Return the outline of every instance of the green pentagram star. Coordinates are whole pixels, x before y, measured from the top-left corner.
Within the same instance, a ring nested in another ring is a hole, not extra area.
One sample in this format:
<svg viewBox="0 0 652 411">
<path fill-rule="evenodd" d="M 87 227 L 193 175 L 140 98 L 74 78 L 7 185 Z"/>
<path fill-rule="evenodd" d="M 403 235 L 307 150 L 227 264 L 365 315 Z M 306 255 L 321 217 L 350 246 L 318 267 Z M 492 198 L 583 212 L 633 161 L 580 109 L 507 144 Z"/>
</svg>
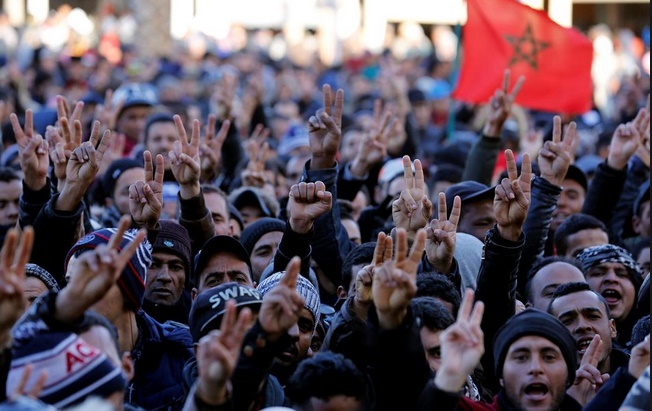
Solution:
<svg viewBox="0 0 652 411">
<path fill-rule="evenodd" d="M 525 31 L 522 36 L 519 37 L 510 35 L 505 35 L 506 40 L 511 44 L 514 50 L 514 53 L 509 63 L 509 67 L 521 61 L 523 61 L 530 65 L 535 70 L 539 69 L 537 61 L 538 53 L 550 47 L 550 43 L 537 40 L 534 36 L 531 24 L 528 22 Z"/>
</svg>

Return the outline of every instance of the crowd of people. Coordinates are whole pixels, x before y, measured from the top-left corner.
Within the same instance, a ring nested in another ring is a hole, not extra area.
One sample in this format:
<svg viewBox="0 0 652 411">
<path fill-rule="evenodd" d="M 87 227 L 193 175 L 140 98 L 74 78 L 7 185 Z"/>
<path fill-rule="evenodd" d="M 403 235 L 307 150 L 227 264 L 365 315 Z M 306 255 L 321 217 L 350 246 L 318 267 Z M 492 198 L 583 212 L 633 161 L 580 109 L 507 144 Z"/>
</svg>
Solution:
<svg viewBox="0 0 652 411">
<path fill-rule="evenodd" d="M 272 59 L 257 47 L 230 53 L 181 54 L 160 59 L 150 70 L 130 71 L 128 49 L 117 63 L 98 56 L 71 57 L 37 46 L 22 72 L 15 56 L 8 58 L 0 85 L 2 149 L 0 156 L 0 368 L 0 410 L 341 410 L 650 410 L 650 128 L 649 75 L 644 68 L 621 77 L 608 114 L 597 107 L 589 113 L 542 113 L 515 104 L 524 79 L 512 79 L 508 70 L 490 102 L 476 106 L 450 100 L 450 63 L 431 55 L 397 57 L 390 52 L 350 59 L 336 67 L 298 65 Z"/>
</svg>

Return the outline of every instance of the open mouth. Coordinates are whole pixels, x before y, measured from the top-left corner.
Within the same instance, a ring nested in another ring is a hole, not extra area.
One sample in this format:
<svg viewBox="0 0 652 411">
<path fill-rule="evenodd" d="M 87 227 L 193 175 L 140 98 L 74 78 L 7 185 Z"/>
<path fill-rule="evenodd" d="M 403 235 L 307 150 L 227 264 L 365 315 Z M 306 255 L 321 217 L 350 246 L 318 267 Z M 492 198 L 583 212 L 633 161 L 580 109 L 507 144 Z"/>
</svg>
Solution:
<svg viewBox="0 0 652 411">
<path fill-rule="evenodd" d="M 584 354 L 588 348 L 590 344 L 593 339 L 593 336 L 586 336 L 588 337 L 583 337 L 577 340 L 577 347 L 578 351 L 580 354 Z"/>
<path fill-rule="evenodd" d="M 603 290 L 601 294 L 605 299 L 609 305 L 614 305 L 618 303 L 622 298 L 622 295 L 617 291 L 613 289 L 605 289 L 607 290 Z"/>
<path fill-rule="evenodd" d="M 525 394 L 529 397 L 530 400 L 536 401 L 540 401 L 547 397 L 549 390 L 546 384 L 540 383 L 534 383 L 526 386 L 525 390 Z"/>
</svg>

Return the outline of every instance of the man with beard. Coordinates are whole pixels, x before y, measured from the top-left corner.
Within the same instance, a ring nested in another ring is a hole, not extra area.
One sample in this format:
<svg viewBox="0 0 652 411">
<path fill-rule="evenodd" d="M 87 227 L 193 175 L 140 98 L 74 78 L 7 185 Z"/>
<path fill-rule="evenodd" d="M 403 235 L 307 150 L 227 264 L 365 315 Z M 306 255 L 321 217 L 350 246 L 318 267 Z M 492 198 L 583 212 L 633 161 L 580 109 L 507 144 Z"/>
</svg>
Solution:
<svg viewBox="0 0 652 411">
<path fill-rule="evenodd" d="M 636 308 L 637 296 L 643 280 L 640 268 L 629 252 L 622 248 L 611 244 L 605 244 L 584 249 L 577 257 L 582 266 L 586 281 L 592 289 L 604 297 L 608 305 L 612 317 L 615 321 L 618 332 L 617 342 L 624 348 L 628 348 L 632 329 L 639 317 Z"/>
</svg>

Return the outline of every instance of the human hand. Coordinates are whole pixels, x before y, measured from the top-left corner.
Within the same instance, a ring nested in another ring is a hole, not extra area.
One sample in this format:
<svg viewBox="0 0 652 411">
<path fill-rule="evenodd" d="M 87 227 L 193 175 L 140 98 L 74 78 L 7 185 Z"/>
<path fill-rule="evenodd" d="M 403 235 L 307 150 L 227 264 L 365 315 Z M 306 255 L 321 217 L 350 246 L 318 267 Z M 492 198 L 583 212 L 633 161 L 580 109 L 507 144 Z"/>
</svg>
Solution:
<svg viewBox="0 0 652 411">
<path fill-rule="evenodd" d="M 485 350 L 484 343 L 484 336 L 481 326 L 484 310 L 484 303 L 479 301 L 474 304 L 474 293 L 472 289 L 467 288 L 455 323 L 447 328 L 440 336 L 441 354 L 442 362 L 435 376 L 435 384 L 440 390 L 457 394 L 466 381 L 468 375 L 471 374 L 480 361 Z"/>
<path fill-rule="evenodd" d="M 650 95 L 648 94 L 646 107 L 645 109 L 647 116 L 647 121 L 642 120 L 636 123 L 637 127 L 640 137 L 639 147 L 636 152 L 636 156 L 638 156 L 649 169 L 650 165 Z"/>
<path fill-rule="evenodd" d="M 541 171 L 541 177 L 558 186 L 562 185 L 568 169 L 574 158 L 574 144 L 576 137 L 576 123 L 572 122 L 568 125 L 562 142 L 561 138 L 562 134 L 562 126 L 561 117 L 555 116 L 553 120 L 553 136 L 552 141 L 547 141 L 539 152 L 537 162 Z"/>
<path fill-rule="evenodd" d="M 238 81 L 236 75 L 225 71 L 222 76 L 218 90 L 216 90 L 215 99 L 217 106 L 218 117 L 222 120 L 230 120 L 233 107 L 233 102 L 235 97 Z"/>
<path fill-rule="evenodd" d="M 332 207 L 332 194 L 325 190 L 325 184 L 320 181 L 313 183 L 309 183 L 303 182 L 293 185 L 290 190 L 287 208 L 288 221 L 292 230 L 301 234 L 307 234 L 312 229 L 314 221 L 319 217 L 330 211 Z"/>
<path fill-rule="evenodd" d="M 103 298 L 109 290 L 117 281 L 126 265 L 146 236 L 147 231 L 143 229 L 133 232 L 127 232 L 131 222 L 130 216 L 123 216 L 120 220 L 117 228 L 107 244 L 100 244 L 95 249 L 87 251 L 71 262 L 69 268 L 70 278 L 68 283 L 57 296 L 55 304 L 56 308 L 54 315 L 57 320 L 68 323 L 75 321 L 88 309 Z M 129 242 L 124 248 L 119 249 L 123 238 L 130 238 Z"/>
<path fill-rule="evenodd" d="M 645 109 L 641 109 L 638 113 L 634 121 L 619 125 L 614 132 L 609 149 L 607 164 L 611 167 L 618 170 L 625 170 L 630 159 L 638 150 L 642 139 L 639 130 L 644 128 L 644 124 L 650 122 L 650 117 Z"/>
<path fill-rule="evenodd" d="M 323 108 L 317 111 L 315 115 L 310 117 L 308 121 L 309 129 L 309 139 L 312 155 L 311 168 L 316 170 L 332 168 L 335 163 L 335 159 L 340 145 L 342 116 L 344 100 L 344 93 L 342 89 L 337 90 L 334 103 L 334 107 L 332 107 L 332 95 L 330 85 L 326 84 L 323 87 Z"/>
<path fill-rule="evenodd" d="M 512 150 L 506 150 L 505 155 L 507 167 L 508 178 L 504 178 L 500 184 L 496 187 L 493 205 L 499 232 L 502 237 L 508 240 L 517 241 L 520 237 L 530 204 L 530 192 L 532 176 L 531 160 L 528 154 L 523 155 L 520 178 L 518 175 L 516 163 Z"/>
<path fill-rule="evenodd" d="M 216 135 L 215 131 L 217 117 L 213 114 L 209 114 L 205 135 L 203 140 L 199 146 L 199 150 L 201 169 L 201 180 L 205 182 L 213 180 L 218 175 L 221 162 L 221 151 L 229 130 L 231 124 L 230 120 L 223 121 L 220 129 Z"/>
<path fill-rule="evenodd" d="M 403 156 L 404 177 L 406 181 L 406 189 L 402 191 L 399 198 L 392 203 L 392 215 L 394 223 L 396 227 L 405 229 L 411 238 L 416 231 L 426 226 L 433 213 L 433 206 L 425 191 L 425 179 L 421 161 L 417 159 L 414 162 L 414 175 L 412 171 L 412 163 L 409 156 Z"/>
<path fill-rule="evenodd" d="M 448 218 L 445 192 L 439 193 L 438 219 L 433 219 L 426 229 L 427 234 L 426 253 L 428 260 L 438 272 L 449 275 L 453 260 L 456 243 L 456 232 L 461 212 L 461 199 L 458 195 L 454 199 L 450 217 Z"/>
<path fill-rule="evenodd" d="M 275 286 L 264 296 L 258 317 L 259 323 L 271 341 L 276 341 L 290 329 L 297 322 L 304 303 L 303 299 L 296 291 L 301 261 L 299 257 L 293 257 L 290 261 L 279 283 Z"/>
<path fill-rule="evenodd" d="M 585 405 L 592 399 L 602 386 L 609 378 L 609 374 L 602 374 L 597 367 L 602 354 L 603 347 L 603 343 L 599 335 L 595 335 L 591 341 L 585 353 L 582 358 L 579 369 L 577 370 L 575 379 L 572 386 L 567 389 L 567 394 L 574 398 L 581 406 Z"/>
<path fill-rule="evenodd" d="M 356 276 L 356 281 L 354 303 L 364 306 L 368 306 L 373 301 L 372 294 L 372 290 L 374 271 L 382 266 L 385 261 L 391 261 L 393 253 L 393 238 L 387 235 L 383 232 L 379 232 L 378 234 L 372 262 L 368 265 L 359 270 Z"/>
<path fill-rule="evenodd" d="M 224 402 L 228 397 L 228 384 L 236 366 L 244 337 L 252 322 L 252 311 L 248 308 L 242 309 L 238 315 L 235 300 L 227 300 L 226 305 L 226 310 L 219 330 L 214 330 L 200 339 L 197 346 L 197 361 L 199 372 L 197 382 L 196 395 L 204 402 L 210 405 L 218 405 Z"/>
<path fill-rule="evenodd" d="M 386 259 L 380 266 L 375 268 L 373 272 L 372 295 L 375 308 L 381 328 L 386 330 L 395 329 L 401 324 L 407 312 L 408 307 L 417 290 L 416 283 L 417 270 L 424 251 L 426 239 L 426 232 L 422 229 L 418 230 L 411 249 L 408 256 L 408 239 L 406 231 L 399 227 L 396 231 L 396 242 L 395 251 L 391 260 Z M 383 257 L 387 251 L 386 248 Z"/>
<path fill-rule="evenodd" d="M 650 363 L 650 339 L 648 334 L 643 341 L 632 348 L 628 365 L 628 371 L 633 377 L 637 379 L 641 376 L 645 369 Z"/>
<path fill-rule="evenodd" d="M 512 106 L 525 80 L 524 76 L 520 76 L 511 92 L 509 92 L 510 74 L 510 70 L 506 69 L 504 73 L 503 84 L 502 88 L 495 91 L 494 95 L 490 100 L 488 106 L 488 114 L 487 121 L 482 132 L 485 136 L 497 138 L 501 138 L 502 128 L 504 123 L 511 113 Z"/>
<path fill-rule="evenodd" d="M 19 151 L 19 158 L 22 171 L 23 171 L 25 184 L 32 190 L 38 190 L 44 187 L 47 183 L 47 176 L 49 164 L 48 151 L 48 143 L 43 137 L 34 130 L 33 123 L 33 111 L 29 108 L 25 113 L 25 126 L 24 131 L 20 124 L 18 118 L 13 112 L 10 116 L 10 119 L 17 143 Z"/>
<path fill-rule="evenodd" d="M 25 266 L 29 261 L 32 249 L 34 237 L 34 230 L 30 227 L 25 227 L 21 236 L 17 229 L 13 228 L 8 231 L 5 237 L 3 245 L 0 251 L 0 342 L 6 342 L 10 340 L 11 336 L 11 329 L 16 322 L 22 315 L 26 307 L 27 302 L 23 292 L 23 284 L 25 277 Z"/>
<path fill-rule="evenodd" d="M 145 181 L 137 181 L 129 187 L 129 205 L 130 213 L 135 223 L 140 227 L 151 229 L 155 228 L 161 214 L 163 205 L 163 193 L 162 195 L 164 172 L 164 160 L 161 154 L 156 155 L 156 169 L 154 169 L 151 152 L 147 151 L 143 152 L 145 175 Z"/>
<path fill-rule="evenodd" d="M 46 383 L 48 375 L 47 370 L 42 370 L 41 372 L 32 386 L 28 391 L 27 385 L 31 378 L 33 371 L 33 365 L 29 362 L 24 368 L 23 373 L 19 382 L 9 397 L 9 401 L 16 401 L 21 397 L 28 397 L 34 399 L 38 399 Z"/>
<path fill-rule="evenodd" d="M 350 171 L 354 176 L 363 177 L 372 169 L 374 165 L 378 164 L 387 156 L 387 152 L 391 128 L 390 123 L 392 119 L 391 111 L 387 107 L 383 114 L 382 105 L 382 100 L 377 99 L 374 108 L 374 119 L 370 130 L 365 134 L 360 143 L 356 156 L 351 162 Z"/>
<path fill-rule="evenodd" d="M 241 175 L 243 182 L 243 186 L 257 187 L 262 189 L 268 184 L 265 172 L 265 166 L 269 153 L 269 145 L 266 141 L 266 134 L 268 134 L 261 130 L 257 137 L 248 139 L 245 143 L 245 150 L 248 156 L 248 162 L 246 168 Z M 257 126 L 254 133 L 259 129 Z"/>
<path fill-rule="evenodd" d="M 117 102 L 114 107 L 112 103 L 113 90 L 106 90 L 104 104 L 97 104 L 94 115 L 95 120 L 99 121 L 105 128 L 105 130 L 115 130 L 118 118 L 118 115 L 121 111 L 124 104 L 123 100 Z"/>
</svg>

